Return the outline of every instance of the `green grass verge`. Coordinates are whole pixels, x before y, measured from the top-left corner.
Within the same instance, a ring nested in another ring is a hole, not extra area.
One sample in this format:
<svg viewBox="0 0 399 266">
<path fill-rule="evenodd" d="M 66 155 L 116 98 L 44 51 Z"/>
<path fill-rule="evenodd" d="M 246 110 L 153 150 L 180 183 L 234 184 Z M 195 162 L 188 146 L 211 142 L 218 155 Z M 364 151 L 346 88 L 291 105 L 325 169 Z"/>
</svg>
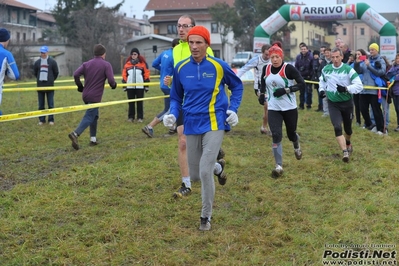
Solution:
<svg viewBox="0 0 399 266">
<path fill-rule="evenodd" d="M 304 159 L 296 161 L 292 145 L 284 135 L 283 144 L 284 176 L 276 180 L 269 177 L 274 164 L 271 148 L 271 138 L 259 133 L 261 123 L 262 109 L 254 95 L 251 85 L 246 85 L 244 97 L 239 113 L 240 124 L 225 136 L 223 147 L 226 153 L 228 180 L 225 186 L 216 185 L 216 192 L 212 230 L 208 232 L 198 232 L 201 203 L 199 183 L 194 183 L 192 195 L 176 201 L 171 196 L 181 183 L 177 161 L 177 136 L 163 138 L 167 130 L 162 124 L 155 128 L 155 137 L 150 139 L 140 131 L 144 124 L 127 122 L 127 103 L 101 108 L 98 132 L 99 145 L 90 148 L 88 128 L 79 139 L 82 149 L 74 151 L 67 136 L 79 123 L 84 111 L 55 115 L 55 126 L 38 126 L 36 118 L 1 123 L 0 156 L 0 265 L 288 265 L 322 265 L 322 256 L 327 244 L 365 245 L 378 244 L 399 244 L 398 211 L 399 200 L 398 179 L 399 133 L 394 132 L 396 115 L 391 107 L 391 122 L 389 136 L 382 137 L 355 126 L 352 141 L 355 150 L 349 164 L 343 163 L 330 121 L 317 112 L 300 110 L 298 127 Z M 38 109 L 36 92 L 3 93 L 2 112 L 16 113 Z M 81 94 L 73 90 L 55 92 L 55 107 L 81 105 Z M 145 122 L 149 122 L 162 109 L 163 99 L 145 102 Z M 106 90 L 103 101 L 124 100 L 127 96 L 120 88 L 114 91 Z M 146 97 L 157 96 L 163 93 L 154 85 Z M 317 103 L 316 92 L 312 100 Z"/>
</svg>

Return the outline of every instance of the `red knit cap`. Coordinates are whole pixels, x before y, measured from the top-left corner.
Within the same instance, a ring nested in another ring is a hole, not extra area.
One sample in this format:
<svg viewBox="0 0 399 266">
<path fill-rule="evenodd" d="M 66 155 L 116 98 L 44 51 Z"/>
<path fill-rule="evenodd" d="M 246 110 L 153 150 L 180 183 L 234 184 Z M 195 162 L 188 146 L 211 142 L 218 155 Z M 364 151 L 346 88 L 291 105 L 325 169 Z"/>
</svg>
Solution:
<svg viewBox="0 0 399 266">
<path fill-rule="evenodd" d="M 272 56 L 272 54 L 276 54 L 279 55 L 282 59 L 283 57 L 283 50 L 277 45 L 279 44 L 274 44 L 269 50 L 269 56 Z"/>
<path fill-rule="evenodd" d="M 202 26 L 195 26 L 188 32 L 187 39 L 187 41 L 190 35 L 198 35 L 204 38 L 207 44 L 210 45 L 210 34 L 207 28 L 206 28 Z"/>
</svg>

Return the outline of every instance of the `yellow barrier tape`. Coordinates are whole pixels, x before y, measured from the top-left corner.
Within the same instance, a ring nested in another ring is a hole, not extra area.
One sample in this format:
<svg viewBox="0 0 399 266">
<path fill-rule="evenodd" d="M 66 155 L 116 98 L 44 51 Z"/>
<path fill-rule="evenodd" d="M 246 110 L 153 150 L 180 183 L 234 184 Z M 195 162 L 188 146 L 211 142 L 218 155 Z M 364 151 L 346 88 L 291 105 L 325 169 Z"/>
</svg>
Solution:
<svg viewBox="0 0 399 266">
<path fill-rule="evenodd" d="M 394 82 L 391 82 L 387 89 L 387 87 L 379 87 L 375 86 L 363 85 L 363 88 L 368 89 L 372 89 L 385 90 L 389 90 L 392 86 Z M 315 84 L 319 84 L 319 82 L 307 80 L 305 80 L 305 83 Z M 253 83 L 253 80 L 241 80 L 244 82 L 248 82 L 252 81 Z"/>
<path fill-rule="evenodd" d="M 51 114 L 58 114 L 78 111 L 85 110 L 93 108 L 102 107 L 132 102 L 143 101 L 166 98 L 170 95 L 165 95 L 159 96 L 154 97 L 144 98 L 128 100 L 124 100 L 114 101 L 99 103 L 88 104 L 57 108 L 42 110 L 25 112 L 23 113 L 8 114 L 0 116 L 0 122 L 1 122 L 26 119 L 30 118 L 43 116 Z"/>
<path fill-rule="evenodd" d="M 37 82 L 35 81 L 26 82 L 10 81 L 12 83 L 3 84 L 3 88 L 12 87 L 16 87 L 20 86 L 37 84 Z M 73 82 L 74 84 L 74 79 L 69 79 L 71 80 L 57 80 L 56 79 L 55 84 L 62 83 L 68 83 Z M 160 75 L 153 75 L 155 76 L 150 76 L 150 79 L 155 79 L 160 78 Z M 115 80 L 121 80 L 122 77 L 120 76 L 114 76 Z"/>
<path fill-rule="evenodd" d="M 69 86 L 60 86 L 46 87 L 42 87 L 22 88 L 3 89 L 3 92 L 18 92 L 25 91 L 52 90 L 68 90 L 77 89 L 77 85 L 71 85 Z M 147 83 L 120 83 L 116 89 L 117 89 L 128 86 L 148 86 L 159 85 L 159 82 L 151 82 Z M 106 89 L 112 88 L 108 85 L 104 85 Z"/>
<path fill-rule="evenodd" d="M 363 85 L 363 88 L 366 89 L 370 89 L 385 90 L 389 90 L 392 86 L 394 83 L 395 82 L 391 82 L 388 87 L 389 88 L 385 87 L 380 87 L 367 85 Z M 319 82 L 306 80 L 305 79 L 305 83 L 318 84 L 319 84 Z"/>
</svg>

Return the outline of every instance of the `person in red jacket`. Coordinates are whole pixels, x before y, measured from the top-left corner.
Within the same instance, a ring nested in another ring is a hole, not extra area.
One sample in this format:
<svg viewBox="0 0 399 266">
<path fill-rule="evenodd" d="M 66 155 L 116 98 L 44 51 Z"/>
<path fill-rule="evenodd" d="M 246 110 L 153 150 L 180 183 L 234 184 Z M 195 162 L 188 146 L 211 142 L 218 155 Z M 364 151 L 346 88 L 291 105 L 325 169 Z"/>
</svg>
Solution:
<svg viewBox="0 0 399 266">
<path fill-rule="evenodd" d="M 138 48 L 133 48 L 130 53 L 130 55 L 126 62 L 122 71 L 122 83 L 139 83 L 150 82 L 150 72 L 148 66 L 144 57 L 140 55 Z M 148 86 L 140 85 L 127 85 L 126 87 L 127 95 L 128 99 L 137 99 L 144 98 L 144 92 L 148 92 Z M 136 113 L 135 102 L 129 102 L 128 119 L 129 122 L 134 122 L 135 117 Z M 137 101 L 137 122 L 143 122 L 144 116 L 143 105 L 143 101 Z"/>
</svg>

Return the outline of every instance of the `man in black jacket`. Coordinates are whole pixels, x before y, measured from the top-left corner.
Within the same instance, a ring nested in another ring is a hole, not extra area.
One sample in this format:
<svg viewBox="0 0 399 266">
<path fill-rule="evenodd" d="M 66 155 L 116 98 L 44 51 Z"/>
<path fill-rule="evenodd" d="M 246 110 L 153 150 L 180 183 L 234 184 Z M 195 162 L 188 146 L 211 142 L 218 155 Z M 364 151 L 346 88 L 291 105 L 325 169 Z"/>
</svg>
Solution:
<svg viewBox="0 0 399 266">
<path fill-rule="evenodd" d="M 339 47 L 343 54 L 343 58 L 342 62 L 345 63 L 347 63 L 351 54 L 351 50 L 350 50 L 348 45 L 345 43 L 341 43 L 340 47 Z"/>
<path fill-rule="evenodd" d="M 34 74 L 37 80 L 37 87 L 49 87 L 54 86 L 54 82 L 57 78 L 59 74 L 58 66 L 56 61 L 50 57 L 48 55 L 49 50 L 47 46 L 42 46 L 40 49 L 40 57 L 34 64 Z M 54 108 L 54 90 L 38 90 L 38 110 L 45 110 L 45 98 L 47 94 L 47 99 L 48 109 Z M 46 116 L 40 116 L 38 125 L 43 125 L 46 121 Z M 48 119 L 49 125 L 54 125 L 54 116 L 49 114 Z"/>
<path fill-rule="evenodd" d="M 300 46 L 300 50 L 301 52 L 297 55 L 295 63 L 295 67 L 300 73 L 302 77 L 306 80 L 310 81 L 313 73 L 313 56 L 311 52 L 308 48 L 306 44 L 302 43 Z M 304 105 L 306 101 L 306 107 L 307 109 L 311 109 L 312 99 L 312 84 L 308 83 L 307 82 L 305 88 L 301 89 L 300 92 L 299 99 L 300 97 L 299 109 L 304 109 Z"/>
</svg>

